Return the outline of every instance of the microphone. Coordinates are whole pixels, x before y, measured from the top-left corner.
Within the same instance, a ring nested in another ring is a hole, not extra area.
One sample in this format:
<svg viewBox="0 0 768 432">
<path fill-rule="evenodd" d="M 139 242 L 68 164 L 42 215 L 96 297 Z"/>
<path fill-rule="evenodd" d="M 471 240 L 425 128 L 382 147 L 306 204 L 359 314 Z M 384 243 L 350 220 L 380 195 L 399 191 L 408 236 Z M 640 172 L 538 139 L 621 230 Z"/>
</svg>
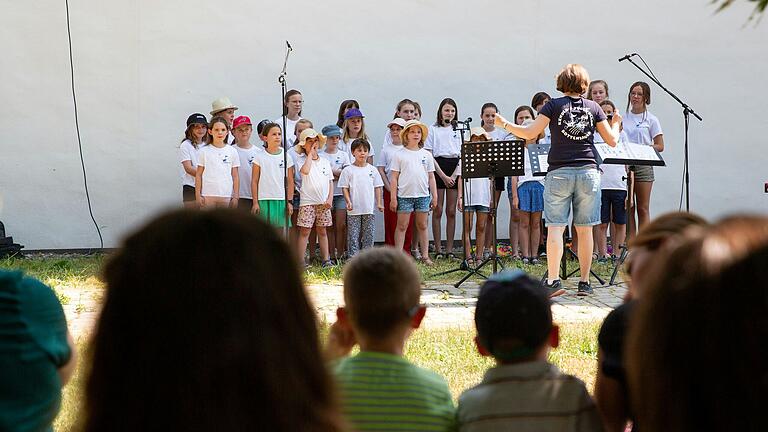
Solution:
<svg viewBox="0 0 768 432">
<path fill-rule="evenodd" d="M 618 59 L 620 60 L 617 61 L 621 62 L 625 60 L 628 60 L 629 58 L 637 55 L 637 53 L 630 53 L 632 54 L 628 54 Z"/>
<path fill-rule="evenodd" d="M 289 42 L 286 39 L 286 44 L 289 51 L 292 51 L 292 48 Z"/>
</svg>

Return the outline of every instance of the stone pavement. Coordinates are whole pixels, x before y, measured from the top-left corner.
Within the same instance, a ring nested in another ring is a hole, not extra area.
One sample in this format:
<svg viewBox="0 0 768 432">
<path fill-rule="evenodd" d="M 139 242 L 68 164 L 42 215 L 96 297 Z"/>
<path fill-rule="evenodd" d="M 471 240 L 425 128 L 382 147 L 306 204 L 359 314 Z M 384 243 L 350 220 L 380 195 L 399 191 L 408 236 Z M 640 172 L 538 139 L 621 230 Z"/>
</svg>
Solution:
<svg viewBox="0 0 768 432">
<path fill-rule="evenodd" d="M 422 292 L 422 303 L 429 307 L 422 326 L 434 328 L 457 327 L 473 328 L 474 324 L 474 311 L 479 288 L 476 282 L 467 282 L 457 289 L 451 285 L 428 282 Z M 554 299 L 552 308 L 555 322 L 601 321 L 612 309 L 621 304 L 627 289 L 624 283 L 603 287 L 593 284 L 594 294 L 587 297 L 576 296 L 577 277 L 564 282 L 566 293 Z M 320 319 L 330 323 L 335 322 L 335 312 L 338 305 L 342 304 L 342 286 L 338 285 L 310 285 L 308 291 L 318 312 Z"/>
<path fill-rule="evenodd" d="M 435 328 L 459 327 L 472 328 L 474 311 L 479 285 L 474 282 L 468 282 L 457 289 L 451 285 L 428 282 L 422 292 L 422 302 L 429 307 L 423 325 L 424 327 Z M 574 278 L 564 282 L 567 292 L 561 296 L 553 299 L 553 314 L 556 322 L 601 321 L 612 309 L 621 303 L 626 291 L 626 284 L 602 287 L 593 284 L 594 294 L 587 297 L 575 296 L 578 279 Z M 64 294 L 71 299 L 64 307 L 70 330 L 76 340 L 88 334 L 93 330 L 99 311 L 102 298 L 102 290 L 63 289 Z M 320 320 L 330 323 L 335 322 L 335 312 L 338 305 L 342 304 L 342 286 L 337 284 L 308 285 L 307 290 L 315 306 Z"/>
</svg>

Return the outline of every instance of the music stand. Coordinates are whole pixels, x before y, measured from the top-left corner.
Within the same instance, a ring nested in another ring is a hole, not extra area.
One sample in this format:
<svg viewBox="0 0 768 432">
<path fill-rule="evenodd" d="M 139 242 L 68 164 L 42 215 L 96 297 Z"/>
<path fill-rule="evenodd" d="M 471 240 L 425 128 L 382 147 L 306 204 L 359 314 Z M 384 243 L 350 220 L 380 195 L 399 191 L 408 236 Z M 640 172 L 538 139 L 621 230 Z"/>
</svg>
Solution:
<svg viewBox="0 0 768 432">
<path fill-rule="evenodd" d="M 525 141 L 517 139 L 511 140 L 474 142 L 467 142 L 462 145 L 461 158 L 461 168 L 462 178 L 489 178 L 491 185 L 491 195 L 490 212 L 493 246 L 497 240 L 497 232 L 495 194 L 495 177 L 517 176 L 524 175 L 524 158 Z M 497 249 L 494 245 L 490 257 L 483 261 L 453 286 L 457 288 L 473 274 L 478 274 L 484 277 L 479 270 L 492 261 L 492 272 L 496 274 L 498 261 Z"/>
<path fill-rule="evenodd" d="M 548 164 L 547 159 L 550 148 L 550 144 L 529 144 L 527 147 L 533 176 L 546 176 L 548 169 Z"/>
<path fill-rule="evenodd" d="M 616 147 L 611 147 L 605 143 L 594 143 L 595 155 L 599 164 L 606 164 L 656 166 L 667 166 L 659 152 L 652 147 L 644 144 L 626 143 L 619 142 Z M 630 204 L 634 198 L 634 172 L 630 172 L 626 178 L 628 185 L 628 201 L 624 208 L 627 216 L 626 235 L 624 244 L 620 246 L 621 252 L 619 258 L 614 264 L 614 268 L 608 285 L 614 285 L 618 271 L 625 261 L 629 254 L 628 244 L 630 229 L 629 218 L 634 216 Z"/>
</svg>

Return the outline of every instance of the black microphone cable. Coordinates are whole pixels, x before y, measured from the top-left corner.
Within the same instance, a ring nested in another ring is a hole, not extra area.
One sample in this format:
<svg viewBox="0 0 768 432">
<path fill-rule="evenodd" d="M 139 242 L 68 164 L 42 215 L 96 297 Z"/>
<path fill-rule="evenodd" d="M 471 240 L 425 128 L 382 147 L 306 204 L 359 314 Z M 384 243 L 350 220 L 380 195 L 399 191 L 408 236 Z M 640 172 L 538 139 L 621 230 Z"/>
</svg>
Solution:
<svg viewBox="0 0 768 432">
<path fill-rule="evenodd" d="M 93 213 L 89 191 L 85 164 L 84 161 L 77 106 L 73 60 L 72 45 L 71 31 L 69 7 L 68 0 L 65 0 L 66 18 L 68 40 L 72 95 L 73 103 L 76 132 L 78 143 L 79 155 L 82 169 L 84 186 L 89 214 L 99 236 L 100 248 L 101 250 L 105 249 L 102 234 Z"/>
</svg>

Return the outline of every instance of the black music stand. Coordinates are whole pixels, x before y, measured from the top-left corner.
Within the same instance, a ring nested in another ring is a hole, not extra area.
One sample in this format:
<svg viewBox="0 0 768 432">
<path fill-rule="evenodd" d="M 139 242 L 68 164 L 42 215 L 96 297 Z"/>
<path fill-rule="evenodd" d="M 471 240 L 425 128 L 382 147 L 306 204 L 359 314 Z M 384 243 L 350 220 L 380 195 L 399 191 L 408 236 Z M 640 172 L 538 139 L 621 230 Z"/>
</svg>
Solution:
<svg viewBox="0 0 768 432">
<path fill-rule="evenodd" d="M 595 155 L 599 164 L 605 164 L 657 166 L 667 166 L 659 152 L 651 146 L 641 144 L 627 143 L 619 142 L 616 147 L 611 147 L 605 143 L 594 143 Z M 619 269 L 623 264 L 630 253 L 627 243 L 629 239 L 630 229 L 629 219 L 634 216 L 630 203 L 634 200 L 634 172 L 630 172 L 626 178 L 628 185 L 628 201 L 625 209 L 627 218 L 625 243 L 620 247 L 621 251 L 619 258 L 614 264 L 614 268 L 611 277 L 608 284 L 614 286 Z"/>
<path fill-rule="evenodd" d="M 517 176 L 524 174 L 524 154 L 525 140 L 514 139 L 514 140 L 467 142 L 462 145 L 461 160 L 462 181 L 466 178 L 489 178 L 491 185 L 491 207 L 489 215 L 493 233 L 492 237 L 494 246 L 490 257 L 484 260 L 453 286 L 457 288 L 474 274 L 486 277 L 478 271 L 492 261 L 492 272 L 496 274 L 498 262 L 496 243 L 497 239 L 496 208 L 495 199 L 495 177 Z"/>
</svg>

